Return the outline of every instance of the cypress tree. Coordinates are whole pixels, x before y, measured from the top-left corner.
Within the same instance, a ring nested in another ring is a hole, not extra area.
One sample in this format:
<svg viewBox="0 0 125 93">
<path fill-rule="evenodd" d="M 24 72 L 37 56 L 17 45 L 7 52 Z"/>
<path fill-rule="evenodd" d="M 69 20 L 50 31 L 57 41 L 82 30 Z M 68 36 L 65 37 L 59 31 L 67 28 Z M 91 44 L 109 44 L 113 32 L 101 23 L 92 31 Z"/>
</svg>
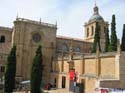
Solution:
<svg viewBox="0 0 125 93">
<path fill-rule="evenodd" d="M 123 30 L 122 39 L 121 43 L 122 41 L 121 46 L 121 50 L 124 51 L 125 51 L 125 23 L 123 26 Z"/>
<path fill-rule="evenodd" d="M 97 44 L 99 48 L 99 51 L 101 51 L 100 42 L 100 26 L 98 25 L 98 21 L 96 24 L 95 33 L 94 40 L 93 44 L 92 53 L 95 53 L 97 48 Z"/>
<path fill-rule="evenodd" d="M 31 71 L 31 84 L 30 82 L 31 88 L 31 93 L 41 93 L 41 87 L 42 75 L 42 71 L 43 69 L 42 60 L 43 62 L 42 57 L 41 47 L 40 44 L 36 51 L 36 54 L 33 60 Z"/>
<path fill-rule="evenodd" d="M 110 41 L 109 36 L 109 31 L 108 27 L 106 32 L 105 30 L 105 52 L 109 52 Z"/>
<path fill-rule="evenodd" d="M 111 31 L 111 41 L 110 48 L 111 46 L 111 51 L 117 51 L 117 41 L 116 28 L 115 15 L 112 16 Z"/>
<path fill-rule="evenodd" d="M 111 39 L 110 41 L 108 49 L 108 52 L 112 52 L 111 45 Z"/>
<path fill-rule="evenodd" d="M 5 75 L 4 88 L 4 93 L 12 93 L 15 87 L 15 81 L 16 67 L 16 46 L 13 46 L 13 48 L 11 50 L 9 55 L 8 55 L 6 67 Z"/>
</svg>

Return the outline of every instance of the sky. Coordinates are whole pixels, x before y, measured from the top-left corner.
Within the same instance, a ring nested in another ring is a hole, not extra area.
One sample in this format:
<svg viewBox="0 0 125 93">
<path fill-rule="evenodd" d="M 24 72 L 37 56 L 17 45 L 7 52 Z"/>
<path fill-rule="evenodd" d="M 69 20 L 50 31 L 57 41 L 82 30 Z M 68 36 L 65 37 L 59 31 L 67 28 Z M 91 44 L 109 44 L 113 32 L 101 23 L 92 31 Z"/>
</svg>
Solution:
<svg viewBox="0 0 125 93">
<path fill-rule="evenodd" d="M 42 22 L 56 24 L 56 21 L 58 26 L 57 32 L 57 35 L 59 35 L 77 38 L 83 39 L 84 37 L 84 24 L 86 21 L 87 23 L 89 19 L 93 14 L 93 8 L 95 4 L 95 0 L 0 0 L 0 26 L 11 27 L 13 26 L 13 22 L 16 18 L 17 15 L 22 18 L 25 18 L 34 20 L 39 21 L 41 17 Z M 125 0 L 97 0 L 97 5 L 99 8 L 100 15 L 104 18 L 104 20 L 109 22 L 109 27 L 110 27 L 112 16 L 114 13 L 116 16 L 116 23 L 117 29 L 116 27 L 118 38 L 122 38 L 122 34 L 123 24 L 125 24 L 125 10 L 124 12 L 125 6 Z"/>
</svg>

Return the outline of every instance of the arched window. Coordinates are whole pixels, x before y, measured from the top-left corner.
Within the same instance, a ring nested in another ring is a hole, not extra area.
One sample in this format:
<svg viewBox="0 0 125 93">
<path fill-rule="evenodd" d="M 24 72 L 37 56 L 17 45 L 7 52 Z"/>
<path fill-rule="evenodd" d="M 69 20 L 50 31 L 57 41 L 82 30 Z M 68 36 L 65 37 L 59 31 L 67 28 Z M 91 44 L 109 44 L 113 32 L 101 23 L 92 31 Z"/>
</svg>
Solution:
<svg viewBox="0 0 125 93">
<path fill-rule="evenodd" d="M 63 44 L 62 47 L 62 51 L 69 51 L 69 49 L 67 45 L 68 44 Z"/>
<path fill-rule="evenodd" d="M 92 33 L 91 31 L 91 36 L 93 36 L 94 32 L 94 27 L 93 26 L 91 27 Z"/>
<path fill-rule="evenodd" d="M 62 51 L 69 51 L 69 49 L 67 45 L 68 44 L 63 44 L 62 47 Z"/>
<path fill-rule="evenodd" d="M 78 47 L 74 50 L 77 52 L 80 52 L 81 51 L 80 47 Z"/>
<path fill-rule="evenodd" d="M 89 28 L 87 28 L 87 37 L 89 37 Z"/>
<path fill-rule="evenodd" d="M 1 36 L 0 41 L 2 43 L 6 42 L 5 41 L 5 36 Z"/>
</svg>

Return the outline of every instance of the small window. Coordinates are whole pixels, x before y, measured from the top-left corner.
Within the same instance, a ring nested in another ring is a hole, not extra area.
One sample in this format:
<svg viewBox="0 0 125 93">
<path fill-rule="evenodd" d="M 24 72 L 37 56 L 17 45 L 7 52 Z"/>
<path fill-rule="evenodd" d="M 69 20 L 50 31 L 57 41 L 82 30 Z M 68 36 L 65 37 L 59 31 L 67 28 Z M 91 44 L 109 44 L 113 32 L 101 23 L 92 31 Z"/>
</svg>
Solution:
<svg viewBox="0 0 125 93">
<path fill-rule="evenodd" d="M 65 44 L 63 44 L 62 47 L 62 51 L 69 51 L 69 49 L 67 45 Z"/>
<path fill-rule="evenodd" d="M 0 67 L 0 72 L 4 72 L 5 71 L 5 67 L 3 66 Z"/>
<path fill-rule="evenodd" d="M 89 28 L 87 28 L 87 37 L 89 37 Z"/>
<path fill-rule="evenodd" d="M 82 51 L 81 50 L 80 47 L 77 47 L 75 51 L 78 52 Z"/>
<path fill-rule="evenodd" d="M 2 43 L 6 42 L 5 41 L 5 36 L 1 36 L 0 41 Z"/>
<path fill-rule="evenodd" d="M 94 33 L 94 27 L 92 25 L 92 29 L 91 27 L 92 30 L 91 35 L 92 37 Z"/>
</svg>

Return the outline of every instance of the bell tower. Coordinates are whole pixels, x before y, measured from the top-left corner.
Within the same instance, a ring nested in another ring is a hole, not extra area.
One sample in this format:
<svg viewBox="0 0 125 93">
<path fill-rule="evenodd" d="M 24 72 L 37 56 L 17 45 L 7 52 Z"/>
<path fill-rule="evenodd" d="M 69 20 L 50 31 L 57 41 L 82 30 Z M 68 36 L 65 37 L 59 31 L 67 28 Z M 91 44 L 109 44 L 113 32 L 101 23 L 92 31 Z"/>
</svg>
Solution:
<svg viewBox="0 0 125 93">
<path fill-rule="evenodd" d="M 94 12 L 92 16 L 90 18 L 88 22 L 86 22 L 84 26 L 85 26 L 85 41 L 88 42 L 93 42 L 94 40 L 95 31 L 96 25 L 96 23 L 97 21 L 100 27 L 100 38 L 101 50 L 104 51 L 105 43 L 105 33 L 107 30 L 109 24 L 107 23 L 109 22 L 104 21 L 103 17 L 99 14 L 99 9 L 97 5 L 96 6 L 96 2 L 95 5 L 93 9 L 93 13 Z"/>
</svg>

